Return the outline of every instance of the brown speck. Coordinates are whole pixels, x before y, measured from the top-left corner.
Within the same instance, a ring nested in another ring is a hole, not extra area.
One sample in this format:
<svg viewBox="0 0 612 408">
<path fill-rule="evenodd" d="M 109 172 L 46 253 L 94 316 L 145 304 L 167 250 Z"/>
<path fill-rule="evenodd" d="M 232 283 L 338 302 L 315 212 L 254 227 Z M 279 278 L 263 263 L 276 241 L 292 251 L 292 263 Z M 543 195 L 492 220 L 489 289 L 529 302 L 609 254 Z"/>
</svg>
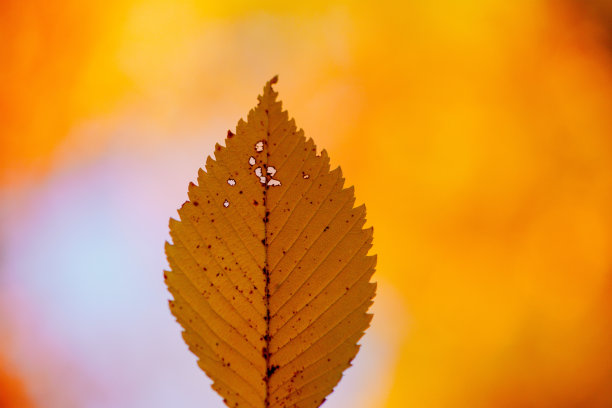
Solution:
<svg viewBox="0 0 612 408">
<path fill-rule="evenodd" d="M 267 370 L 267 376 L 269 377 L 273 375 L 275 371 L 279 368 L 279 365 L 271 365 Z"/>
</svg>

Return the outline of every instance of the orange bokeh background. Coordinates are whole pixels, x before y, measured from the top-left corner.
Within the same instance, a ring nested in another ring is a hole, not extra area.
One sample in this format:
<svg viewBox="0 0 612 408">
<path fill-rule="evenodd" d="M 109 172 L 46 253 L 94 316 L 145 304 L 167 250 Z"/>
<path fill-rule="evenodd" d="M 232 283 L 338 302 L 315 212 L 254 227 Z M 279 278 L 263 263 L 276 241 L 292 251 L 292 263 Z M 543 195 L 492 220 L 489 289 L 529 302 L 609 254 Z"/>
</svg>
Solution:
<svg viewBox="0 0 612 408">
<path fill-rule="evenodd" d="M 284 2 L 126 1 L 50 3 L 11 1 L 0 2 L 0 124 L 0 194 L 4 219 L 28 218 L 12 202 L 36 203 L 37 191 L 65 169 L 73 172 L 118 150 L 137 161 L 163 158 L 166 149 L 198 145 L 201 160 L 251 106 L 265 81 L 278 73 L 280 98 L 300 127 L 343 168 L 348 184 L 355 184 L 358 200 L 367 204 L 369 223 L 374 226 L 379 288 L 373 331 L 379 347 L 388 347 L 388 363 L 373 387 L 358 390 L 363 407 L 612 407 L 612 49 L 608 34 L 612 28 L 612 6 L 605 0 L 578 1 L 562 0 L 391 2 Z M 29 332 L 18 328 L 22 312 L 4 301 L 0 321 L 0 406 L 61 406 L 41 403 L 40 377 L 20 368 L 20 359 L 13 358 L 15 345 Z M 14 221 L 1 230 L 0 246 L 11 240 L 21 224 Z M 17 273 L 0 261 L 0 286 L 6 276 L 19 283 Z M 49 377 L 62 355 L 40 361 Z M 14 258 L 39 256 L 38 252 L 14 253 Z M 35 301 L 26 317 L 37 316 Z M 47 344 L 34 344 L 42 356 Z M 378 356 L 372 346 L 360 352 Z M 53 392 L 72 392 L 59 384 Z"/>
</svg>

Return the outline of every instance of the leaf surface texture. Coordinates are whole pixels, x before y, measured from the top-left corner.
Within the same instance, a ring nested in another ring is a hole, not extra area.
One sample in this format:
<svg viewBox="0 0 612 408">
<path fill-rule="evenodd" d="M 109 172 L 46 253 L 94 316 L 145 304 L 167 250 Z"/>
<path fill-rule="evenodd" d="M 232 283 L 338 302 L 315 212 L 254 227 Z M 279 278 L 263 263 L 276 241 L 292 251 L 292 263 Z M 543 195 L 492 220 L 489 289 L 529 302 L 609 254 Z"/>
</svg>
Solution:
<svg viewBox="0 0 612 408">
<path fill-rule="evenodd" d="M 170 268 L 163 276 L 174 299 L 170 301 L 171 311 L 183 328 L 183 337 L 189 348 L 198 358 L 198 364 L 213 381 L 213 387 L 230 407 L 318 407 L 333 390 L 359 349 L 358 342 L 372 319 L 368 311 L 375 293 L 375 284 L 370 282 L 377 258 L 368 254 L 372 241 L 372 228 L 365 229 L 365 206 L 356 206 L 353 188 L 345 188 L 340 167 L 330 171 L 329 157 L 324 150 L 319 155 L 312 139 L 307 140 L 281 105 L 273 88 L 275 78 L 267 83 L 256 107 L 249 112 L 247 121 L 239 120 L 235 134 L 229 131 L 224 146 L 216 144 L 214 158 L 207 158 L 206 171 L 200 169 L 197 184 L 189 184 L 188 199 L 179 210 L 179 220 L 170 219 L 171 243 L 165 245 Z"/>
</svg>

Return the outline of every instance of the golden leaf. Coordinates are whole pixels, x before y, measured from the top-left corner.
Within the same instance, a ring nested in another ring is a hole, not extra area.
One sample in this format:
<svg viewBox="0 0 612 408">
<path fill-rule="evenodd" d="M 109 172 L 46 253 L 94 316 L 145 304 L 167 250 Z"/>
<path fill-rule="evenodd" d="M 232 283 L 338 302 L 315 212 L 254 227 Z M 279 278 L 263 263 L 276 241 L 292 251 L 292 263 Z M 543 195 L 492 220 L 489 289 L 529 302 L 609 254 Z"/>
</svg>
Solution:
<svg viewBox="0 0 612 408">
<path fill-rule="evenodd" d="M 226 147 L 215 145 L 215 159 L 207 158 L 206 171 L 199 170 L 198 185 L 189 184 L 189 199 L 179 210 L 180 221 L 170 219 L 170 233 L 174 244 L 165 244 L 171 271 L 165 271 L 165 279 L 174 300 L 170 302 L 171 311 L 184 329 L 183 336 L 190 349 L 199 359 L 198 364 L 213 381 L 213 387 L 230 407 L 318 407 L 337 384 L 359 349 L 357 343 L 373 316 L 367 313 L 377 286 L 370 282 L 377 258 L 367 255 L 372 243 L 372 228 L 364 229 L 365 206 L 354 207 L 353 187 L 345 189 L 340 168 L 330 171 L 328 154 L 323 150 L 318 156 L 312 139 L 307 140 L 282 108 L 272 87 L 277 77 L 267 83 L 256 107 L 248 113 L 248 121 L 239 120 L 235 134 L 228 132 Z"/>
</svg>

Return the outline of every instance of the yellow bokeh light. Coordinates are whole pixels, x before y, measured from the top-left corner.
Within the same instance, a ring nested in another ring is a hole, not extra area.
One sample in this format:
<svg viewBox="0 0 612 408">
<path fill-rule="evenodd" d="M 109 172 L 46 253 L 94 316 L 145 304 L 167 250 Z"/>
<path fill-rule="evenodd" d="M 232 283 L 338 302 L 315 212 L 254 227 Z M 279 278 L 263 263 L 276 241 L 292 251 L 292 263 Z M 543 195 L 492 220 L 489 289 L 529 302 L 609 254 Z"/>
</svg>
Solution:
<svg viewBox="0 0 612 408">
<path fill-rule="evenodd" d="M 375 251 L 380 255 L 376 274 L 400 294 L 405 307 L 395 318 L 409 322 L 394 369 L 388 373 L 389 395 L 378 402 L 388 407 L 508 407 L 611 406 L 612 321 L 609 296 L 612 285 L 612 114 L 612 55 L 602 40 L 600 23 L 573 1 L 514 1 L 358 2 L 213 2 L 156 0 L 92 2 L 86 7 L 75 1 L 53 8 L 42 3 L 4 2 L 0 19 L 2 64 L 0 71 L 9 80 L 1 85 L 1 183 L 20 186 L 46 174 L 56 151 L 73 129 L 90 120 L 150 122 L 152 137 L 182 143 L 175 134 L 246 111 L 265 80 L 280 73 L 279 88 L 286 107 L 318 145 L 327 147 L 335 164 L 341 164 L 349 184 L 355 184 L 358 200 L 368 205 L 368 222 L 375 227 Z M 95 148 L 87 154 L 99 154 L 108 135 L 101 130 L 91 142 Z M 205 135 L 215 141 L 224 135 Z M 153 142 L 134 138 L 134 144 Z"/>
</svg>

